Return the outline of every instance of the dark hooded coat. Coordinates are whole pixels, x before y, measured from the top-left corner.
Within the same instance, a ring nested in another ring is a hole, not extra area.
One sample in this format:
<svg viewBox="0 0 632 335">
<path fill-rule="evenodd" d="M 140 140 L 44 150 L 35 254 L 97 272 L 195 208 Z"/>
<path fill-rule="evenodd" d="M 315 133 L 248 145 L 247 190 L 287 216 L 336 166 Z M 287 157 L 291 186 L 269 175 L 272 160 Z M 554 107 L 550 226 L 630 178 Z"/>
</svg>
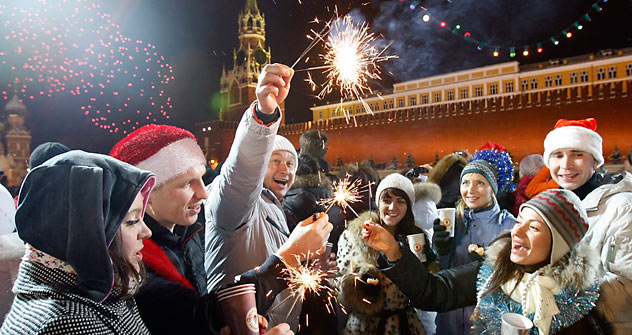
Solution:
<svg viewBox="0 0 632 335">
<path fill-rule="evenodd" d="M 52 158 L 27 174 L 20 193 L 16 222 L 19 237 L 31 246 L 72 266 L 75 274 L 27 260 L 22 262 L 14 288 L 16 299 L 0 330 L 1 334 L 145 334 L 149 333 L 140 317 L 134 299 L 121 297 L 120 290 L 115 286 L 112 262 L 108 252 L 108 248 L 136 196 L 146 184 L 154 182 L 151 174 L 107 156 L 76 151 L 72 151 Z"/>
</svg>

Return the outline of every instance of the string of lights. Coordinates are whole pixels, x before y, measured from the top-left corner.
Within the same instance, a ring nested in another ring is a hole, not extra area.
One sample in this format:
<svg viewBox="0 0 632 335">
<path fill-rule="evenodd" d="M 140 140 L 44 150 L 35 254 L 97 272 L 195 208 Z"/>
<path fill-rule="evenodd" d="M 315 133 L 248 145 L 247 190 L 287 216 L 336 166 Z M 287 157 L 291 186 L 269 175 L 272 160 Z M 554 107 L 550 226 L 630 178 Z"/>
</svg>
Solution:
<svg viewBox="0 0 632 335">
<path fill-rule="evenodd" d="M 475 45 L 478 51 L 487 51 L 491 52 L 492 56 L 497 57 L 505 52 L 508 53 L 509 57 L 514 58 L 519 53 L 526 57 L 533 51 L 538 53 L 542 53 L 546 47 L 553 47 L 559 45 L 563 39 L 572 38 L 575 33 L 579 33 L 583 29 L 585 25 L 591 22 L 591 17 L 603 10 L 601 6 L 609 0 L 599 0 L 591 5 L 591 7 L 580 17 L 560 32 L 552 35 L 545 39 L 522 45 L 500 45 L 488 42 L 482 39 L 478 39 L 473 37 L 471 32 L 466 29 L 460 24 L 451 24 L 433 15 L 428 9 L 424 7 L 417 1 L 413 0 L 408 7 L 412 10 L 421 10 L 421 21 L 428 23 L 437 21 L 440 27 L 449 30 L 453 34 L 461 37 L 466 41 Z M 405 0 L 399 0 L 401 3 Z"/>
</svg>

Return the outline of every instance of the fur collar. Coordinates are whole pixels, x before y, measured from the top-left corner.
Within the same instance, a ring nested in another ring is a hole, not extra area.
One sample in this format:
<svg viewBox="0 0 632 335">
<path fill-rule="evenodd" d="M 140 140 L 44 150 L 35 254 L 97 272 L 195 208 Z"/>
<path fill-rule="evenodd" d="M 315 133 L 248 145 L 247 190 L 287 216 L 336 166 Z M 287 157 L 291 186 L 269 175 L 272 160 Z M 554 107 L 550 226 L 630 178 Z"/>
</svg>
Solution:
<svg viewBox="0 0 632 335">
<path fill-rule="evenodd" d="M 552 266 L 544 271 L 542 275 L 549 276 L 557 279 L 562 287 L 573 287 L 577 289 L 587 289 L 600 282 L 604 274 L 600 262 L 598 251 L 590 247 L 588 241 L 582 240 L 565 256 L 560 259 Z M 511 243 L 511 239 L 509 236 L 500 238 L 489 246 L 485 252 L 485 263 L 493 266 L 501 250 L 507 243 Z"/>
<path fill-rule="evenodd" d="M 467 165 L 467 160 L 463 157 L 455 153 L 444 156 L 442 159 L 441 158 L 435 166 L 430 172 L 428 176 L 428 182 L 433 182 L 431 183 L 439 184 L 445 175 L 448 171 L 454 164 L 459 163 L 463 165 L 463 166 Z"/>
<path fill-rule="evenodd" d="M 415 196 L 415 201 L 426 200 L 426 199 L 430 200 L 436 204 L 441 200 L 442 195 L 440 187 L 437 184 L 429 182 L 420 182 L 414 184 Z"/>
<path fill-rule="evenodd" d="M 318 174 L 297 175 L 291 189 L 306 188 L 316 188 L 321 187 L 326 188 L 330 191 L 332 191 L 332 183 L 330 179 L 323 173 L 316 173 Z"/>
<path fill-rule="evenodd" d="M 371 177 L 372 181 L 376 182 L 380 180 L 379 175 L 375 168 L 374 168 L 366 161 L 358 163 L 353 163 L 347 164 L 342 167 L 339 172 L 339 177 L 344 178 L 348 175 L 352 176 L 361 171 L 365 172 L 369 176 Z"/>
<path fill-rule="evenodd" d="M 347 236 L 353 250 L 360 250 L 359 254 L 363 256 L 362 260 L 375 266 L 377 265 L 377 259 L 379 255 L 379 252 L 369 247 L 362 238 L 362 225 L 365 221 L 370 220 L 374 222 L 379 222 L 379 219 L 376 213 L 370 213 L 368 211 L 361 213 L 359 218 L 356 218 L 349 222 L 347 228 L 348 233 Z"/>
</svg>

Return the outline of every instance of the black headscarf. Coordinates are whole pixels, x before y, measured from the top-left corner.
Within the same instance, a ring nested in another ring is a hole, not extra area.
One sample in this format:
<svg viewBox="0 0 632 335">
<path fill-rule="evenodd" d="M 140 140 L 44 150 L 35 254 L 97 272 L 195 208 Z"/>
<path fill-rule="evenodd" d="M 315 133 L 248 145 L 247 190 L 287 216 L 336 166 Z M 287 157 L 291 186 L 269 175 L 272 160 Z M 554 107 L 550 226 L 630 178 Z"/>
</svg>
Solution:
<svg viewBox="0 0 632 335">
<path fill-rule="evenodd" d="M 20 238 L 35 248 L 70 264 L 76 272 L 78 288 L 81 294 L 97 302 L 102 302 L 110 293 L 114 283 L 112 262 L 108 252 L 108 248 L 137 194 L 142 192 L 146 199 L 155 182 L 155 178 L 151 173 L 104 155 L 88 153 L 76 150 L 59 155 L 36 167 L 25 178 L 19 196 L 19 205 L 16 215 L 16 225 Z"/>
</svg>

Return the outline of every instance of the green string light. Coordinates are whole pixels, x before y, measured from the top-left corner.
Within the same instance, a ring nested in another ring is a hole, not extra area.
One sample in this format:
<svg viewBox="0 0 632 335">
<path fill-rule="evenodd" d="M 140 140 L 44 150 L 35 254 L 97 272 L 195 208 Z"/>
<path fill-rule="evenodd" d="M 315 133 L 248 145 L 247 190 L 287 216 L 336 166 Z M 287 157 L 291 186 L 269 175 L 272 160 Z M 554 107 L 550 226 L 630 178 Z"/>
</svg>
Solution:
<svg viewBox="0 0 632 335">
<path fill-rule="evenodd" d="M 583 30 L 585 24 L 592 20 L 589 14 L 599 13 L 604 9 L 598 5 L 608 2 L 608 0 L 597 0 L 597 2 L 593 3 L 588 11 L 582 15 L 579 19 L 573 22 L 570 26 L 559 33 L 547 38 L 547 39 L 535 42 L 518 48 L 522 48 L 524 57 L 530 54 L 529 49 L 536 50 L 538 54 L 544 51 L 543 45 L 550 42 L 550 43 L 555 46 L 559 45 L 558 37 L 561 36 L 568 38 L 572 37 L 574 31 L 579 31 Z M 460 24 L 456 24 L 451 32 L 455 35 L 461 36 L 467 41 L 475 44 L 478 51 L 481 51 L 486 48 L 494 49 L 492 55 L 497 58 L 500 54 L 501 49 L 509 50 L 509 56 L 512 58 L 516 56 L 516 46 L 498 45 L 490 44 L 484 41 L 474 39 L 469 32 L 462 34 L 461 31 L 462 26 Z M 413 0 L 410 6 L 413 9 L 419 8 L 423 9 L 429 21 L 431 13 L 425 8 L 419 5 L 419 2 Z M 439 21 L 442 28 L 447 26 L 446 21 Z"/>
</svg>

